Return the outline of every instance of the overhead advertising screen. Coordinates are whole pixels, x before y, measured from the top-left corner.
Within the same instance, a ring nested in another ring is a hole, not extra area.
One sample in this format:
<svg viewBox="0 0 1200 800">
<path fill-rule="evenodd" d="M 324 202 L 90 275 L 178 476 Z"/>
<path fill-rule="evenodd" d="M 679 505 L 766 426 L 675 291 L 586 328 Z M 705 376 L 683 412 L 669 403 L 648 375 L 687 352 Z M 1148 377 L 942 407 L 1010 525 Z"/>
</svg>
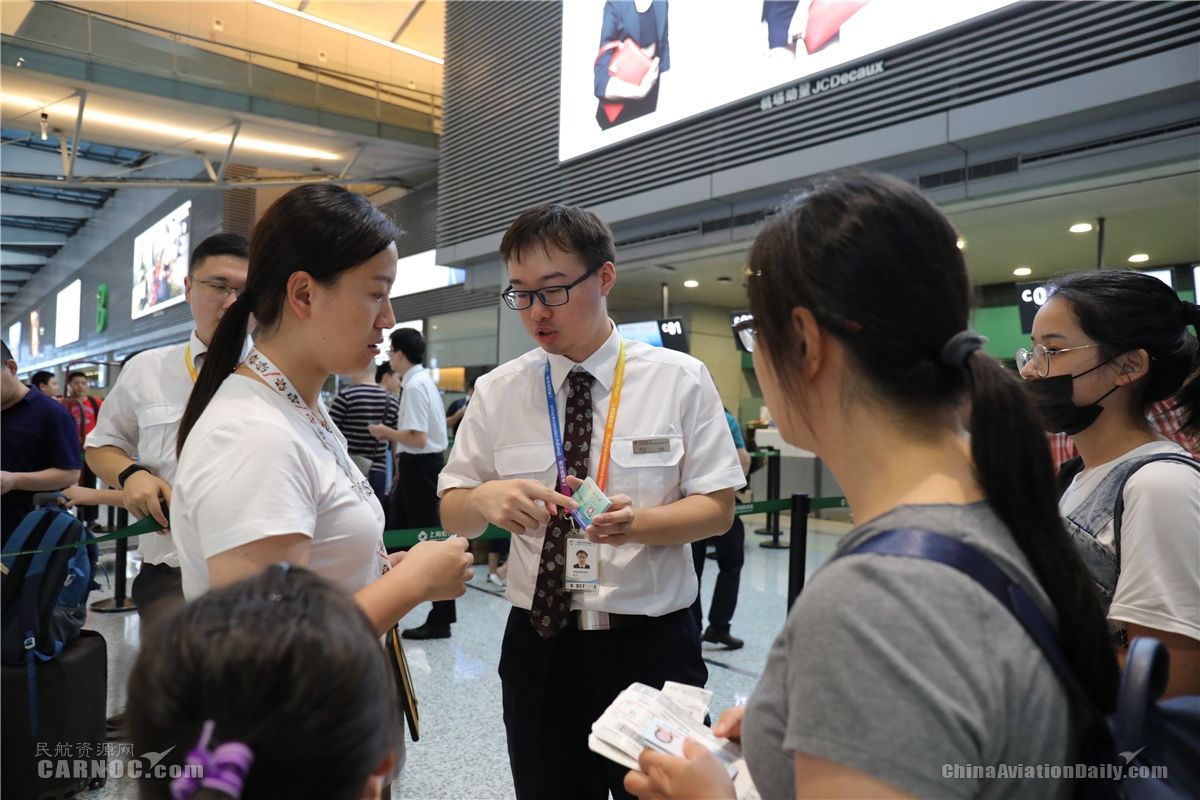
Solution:
<svg viewBox="0 0 1200 800">
<path fill-rule="evenodd" d="M 466 276 L 466 269 L 436 265 L 436 250 L 429 250 L 398 259 L 396 277 L 389 296 L 393 298 L 464 283 Z"/>
<path fill-rule="evenodd" d="M 81 281 L 77 279 L 63 289 L 57 294 L 56 303 L 55 328 L 55 347 L 61 347 L 76 342 L 80 335 Z"/>
<path fill-rule="evenodd" d="M 688 348 L 686 335 L 681 318 L 667 318 L 663 319 L 618 323 L 617 328 L 623 338 L 630 340 L 642 342 L 653 346 L 687 352 Z"/>
<path fill-rule="evenodd" d="M 902 0 L 772 0 L 765 2 L 731 2 L 727 0 L 574 0 L 564 3 L 560 87 L 559 159 L 566 161 L 748 97 L 778 89 L 780 104 L 866 79 L 882 72 L 885 64 L 865 59 L 898 45 L 1011 4 L 1016 0 L 956 0 L 949 2 Z M 832 77 L 821 73 L 854 66 Z"/>
<path fill-rule="evenodd" d="M 137 237 L 134 244 L 133 279 L 131 317 L 136 319 L 184 301 L 184 280 L 187 274 L 190 237 L 189 217 L 191 202 L 188 201 L 157 222 Z"/>
</svg>

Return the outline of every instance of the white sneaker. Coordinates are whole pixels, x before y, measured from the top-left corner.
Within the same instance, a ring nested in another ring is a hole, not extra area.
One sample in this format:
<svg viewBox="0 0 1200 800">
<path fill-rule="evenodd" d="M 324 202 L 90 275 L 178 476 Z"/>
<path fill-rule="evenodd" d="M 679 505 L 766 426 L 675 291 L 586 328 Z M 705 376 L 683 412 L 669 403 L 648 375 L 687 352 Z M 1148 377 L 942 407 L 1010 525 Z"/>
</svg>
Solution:
<svg viewBox="0 0 1200 800">
<path fill-rule="evenodd" d="M 487 582 L 492 584 L 500 588 L 505 588 L 505 582 L 500 578 L 498 574 L 494 573 L 490 573 L 486 578 Z"/>
</svg>

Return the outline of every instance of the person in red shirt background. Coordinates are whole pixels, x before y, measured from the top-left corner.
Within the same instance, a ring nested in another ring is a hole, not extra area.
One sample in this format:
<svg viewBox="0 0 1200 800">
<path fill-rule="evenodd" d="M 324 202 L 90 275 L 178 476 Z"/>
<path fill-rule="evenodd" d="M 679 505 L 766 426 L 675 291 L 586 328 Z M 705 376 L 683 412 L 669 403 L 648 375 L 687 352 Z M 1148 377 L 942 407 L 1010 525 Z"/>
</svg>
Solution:
<svg viewBox="0 0 1200 800">
<path fill-rule="evenodd" d="M 79 442 L 79 450 L 82 455 L 86 436 L 95 427 L 102 400 L 89 394 L 92 382 L 83 372 L 73 371 L 67 377 L 67 393 L 61 400 L 76 424 Z M 97 524 L 98 506 L 79 506 L 79 515 L 92 531 L 103 532 L 103 526 Z M 96 488 L 96 476 L 87 466 L 85 461 L 80 478 L 79 485 L 88 488 Z"/>
</svg>

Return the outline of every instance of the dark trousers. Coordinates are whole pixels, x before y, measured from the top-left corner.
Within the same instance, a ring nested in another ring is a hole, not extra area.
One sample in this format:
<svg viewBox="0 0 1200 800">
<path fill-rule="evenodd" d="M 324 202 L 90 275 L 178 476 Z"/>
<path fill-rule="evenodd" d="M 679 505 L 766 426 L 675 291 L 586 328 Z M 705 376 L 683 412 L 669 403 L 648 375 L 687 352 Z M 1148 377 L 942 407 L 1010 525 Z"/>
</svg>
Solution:
<svg viewBox="0 0 1200 800">
<path fill-rule="evenodd" d="M 588 750 L 587 741 L 592 725 L 621 691 L 635 681 L 659 688 L 668 680 L 704 687 L 708 674 L 701 655 L 699 631 L 687 607 L 639 627 L 587 632 L 569 628 L 548 639 L 541 638 L 530 623 L 529 612 L 515 607 L 510 613 L 504 637 L 499 667 L 509 756 L 517 800 L 558 800 L 565 798 L 604 800 L 610 791 L 616 800 L 632 798 L 622 787 L 626 769 Z"/>
<path fill-rule="evenodd" d="M 79 518 L 86 524 L 90 526 L 96 523 L 99 517 L 99 508 L 95 505 L 81 505 L 76 507 L 76 512 Z M 85 488 L 89 488 L 93 489 L 97 488 L 97 477 L 91 470 L 84 460 L 81 470 L 80 479 L 78 485 Z"/>
<path fill-rule="evenodd" d="M 714 544 L 717 558 L 718 572 L 708 617 L 710 626 L 720 630 L 728 630 L 736 608 L 740 581 L 740 575 L 744 562 L 744 526 L 741 517 L 735 517 L 732 527 L 723 535 L 692 542 L 693 560 L 698 580 L 702 575 L 706 560 L 705 555 L 708 544 Z M 692 609 L 697 624 L 703 628 L 703 612 L 699 591 Z"/>
<path fill-rule="evenodd" d="M 398 480 L 390 501 L 391 527 L 405 529 L 440 526 L 439 502 L 437 495 L 437 479 L 444 466 L 443 453 L 416 454 L 400 453 L 396 463 Z M 456 621 L 456 606 L 454 601 L 435 601 L 425 624 L 432 625 L 447 625 Z"/>
<path fill-rule="evenodd" d="M 185 602 L 182 590 L 181 569 L 162 564 L 151 564 L 143 563 L 141 570 L 131 585 L 131 598 L 136 605 L 140 623 L 142 642 L 148 641 L 154 635 L 148 633 L 176 608 Z"/>
<path fill-rule="evenodd" d="M 367 478 L 375 494 L 386 514 L 389 507 L 388 496 L 388 489 L 386 479 L 386 467 L 383 465 L 373 465 L 368 474 Z"/>
</svg>

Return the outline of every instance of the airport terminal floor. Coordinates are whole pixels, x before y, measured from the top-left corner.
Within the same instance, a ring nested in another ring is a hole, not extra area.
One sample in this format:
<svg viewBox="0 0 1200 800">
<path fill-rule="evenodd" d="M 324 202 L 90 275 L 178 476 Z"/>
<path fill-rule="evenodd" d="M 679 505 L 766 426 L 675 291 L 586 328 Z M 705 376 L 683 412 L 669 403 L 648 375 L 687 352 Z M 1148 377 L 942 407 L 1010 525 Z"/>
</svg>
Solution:
<svg viewBox="0 0 1200 800">
<path fill-rule="evenodd" d="M 486 565 L 477 565 L 466 595 L 458 600 L 458 621 L 451 639 L 407 642 L 406 650 L 421 706 L 422 730 L 420 743 L 408 743 L 406 764 L 402 775 L 392 786 L 392 797 L 419 800 L 505 798 L 514 796 L 501 711 L 501 689 L 497 669 L 501 639 L 510 607 L 501 590 L 486 582 Z M 749 696 L 765 663 L 770 647 L 785 618 L 789 551 L 760 548 L 769 537 L 750 533 L 765 526 L 764 516 L 746 516 L 745 559 L 732 633 L 745 641 L 745 648 L 731 652 L 711 643 L 703 645 L 714 715 Z M 128 674 L 138 650 L 139 625 L 136 613 L 102 614 L 91 612 L 86 627 L 101 632 L 108 645 L 108 712 L 114 715 L 124 707 Z M 826 561 L 850 524 L 832 520 L 810 519 L 806 564 L 808 577 Z M 127 778 L 110 778 L 104 787 L 76 795 L 79 800 L 113 800 L 137 796 L 135 782 Z M 711 559 L 704 572 L 701 593 L 706 609 L 718 571 Z M 424 603 L 400 622 L 403 628 L 421 624 L 430 606 Z M 102 591 L 92 593 L 93 601 L 111 596 L 111 586 L 102 580 Z M 101 559 L 111 574 L 112 555 Z M 780 522 L 783 532 L 789 530 L 786 514 Z"/>
</svg>

